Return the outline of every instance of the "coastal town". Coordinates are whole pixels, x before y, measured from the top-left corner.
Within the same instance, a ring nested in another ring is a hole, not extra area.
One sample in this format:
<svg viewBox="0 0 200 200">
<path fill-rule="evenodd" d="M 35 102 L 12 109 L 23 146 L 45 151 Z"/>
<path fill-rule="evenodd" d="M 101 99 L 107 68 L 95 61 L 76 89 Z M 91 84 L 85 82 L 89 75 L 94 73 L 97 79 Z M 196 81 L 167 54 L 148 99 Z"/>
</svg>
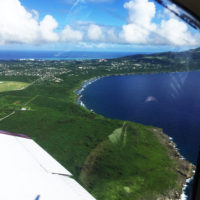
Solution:
<svg viewBox="0 0 200 200">
<path fill-rule="evenodd" d="M 30 77 L 34 80 L 35 79 L 46 80 L 56 82 L 63 81 L 58 77 L 64 74 L 68 76 L 77 76 L 81 75 L 86 76 L 90 74 L 99 75 L 125 74 L 136 73 L 145 73 L 162 72 L 179 71 L 194 70 L 199 68 L 200 59 L 198 55 L 200 54 L 200 49 L 196 49 L 185 52 L 175 53 L 171 52 L 156 54 L 148 55 L 144 54 L 113 59 L 104 59 L 82 60 L 36 60 L 32 59 L 14 60 L 4 61 L 6 60 L 0 60 L 0 76 L 4 77 L 8 77 L 12 76 L 19 77 L 23 76 Z"/>
</svg>

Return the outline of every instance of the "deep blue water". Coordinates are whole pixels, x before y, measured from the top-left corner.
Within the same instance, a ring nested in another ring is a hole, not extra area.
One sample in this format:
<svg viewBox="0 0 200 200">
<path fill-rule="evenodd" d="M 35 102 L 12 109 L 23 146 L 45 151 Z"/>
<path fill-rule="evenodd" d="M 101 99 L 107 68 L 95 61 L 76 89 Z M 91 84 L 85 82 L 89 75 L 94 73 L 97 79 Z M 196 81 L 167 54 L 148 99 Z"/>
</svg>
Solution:
<svg viewBox="0 0 200 200">
<path fill-rule="evenodd" d="M 88 109 L 91 109 L 98 113 L 110 118 L 114 118 L 142 123 L 148 125 L 152 125 L 163 128 L 164 132 L 173 138 L 183 156 L 194 163 L 196 163 L 197 154 L 200 143 L 200 71 L 193 71 L 191 72 L 163 73 L 155 74 L 131 75 L 106 77 L 102 78 L 87 86 L 82 93 L 81 101 L 85 104 Z"/>
<path fill-rule="evenodd" d="M 29 59 L 33 59 L 56 60 L 64 60 L 83 59 L 104 59 L 121 57 L 129 55 L 139 54 L 136 52 L 71 52 L 47 51 L 0 51 L 0 60 L 10 60 Z"/>
</svg>

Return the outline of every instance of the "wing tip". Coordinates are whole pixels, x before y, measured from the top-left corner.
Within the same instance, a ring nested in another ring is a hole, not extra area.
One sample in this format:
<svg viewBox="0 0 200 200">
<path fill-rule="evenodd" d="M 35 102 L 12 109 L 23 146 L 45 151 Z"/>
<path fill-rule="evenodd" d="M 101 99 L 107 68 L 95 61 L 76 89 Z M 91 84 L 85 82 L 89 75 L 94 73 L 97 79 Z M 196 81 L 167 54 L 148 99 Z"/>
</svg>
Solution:
<svg viewBox="0 0 200 200">
<path fill-rule="evenodd" d="M 8 135 L 13 136 L 20 137 L 28 139 L 32 139 L 30 137 L 24 134 L 15 133 L 2 130 L 0 130 L 0 134 Z"/>
</svg>

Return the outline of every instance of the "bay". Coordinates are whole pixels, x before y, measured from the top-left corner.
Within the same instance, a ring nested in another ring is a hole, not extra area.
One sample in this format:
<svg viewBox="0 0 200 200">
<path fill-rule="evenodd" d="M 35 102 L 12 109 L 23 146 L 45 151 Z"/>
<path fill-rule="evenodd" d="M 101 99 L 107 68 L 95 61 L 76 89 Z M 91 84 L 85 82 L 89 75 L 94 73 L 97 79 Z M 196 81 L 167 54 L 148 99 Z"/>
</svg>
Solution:
<svg viewBox="0 0 200 200">
<path fill-rule="evenodd" d="M 128 120 L 148 125 L 153 125 L 162 128 L 165 133 L 172 137 L 181 153 L 184 157 L 195 164 L 197 158 L 198 148 L 200 144 L 200 71 L 192 71 L 188 72 L 161 73 L 155 74 L 143 74 L 116 76 L 104 77 L 90 84 L 82 91 L 80 100 L 84 103 L 87 108 L 105 116 L 114 119 Z"/>
</svg>

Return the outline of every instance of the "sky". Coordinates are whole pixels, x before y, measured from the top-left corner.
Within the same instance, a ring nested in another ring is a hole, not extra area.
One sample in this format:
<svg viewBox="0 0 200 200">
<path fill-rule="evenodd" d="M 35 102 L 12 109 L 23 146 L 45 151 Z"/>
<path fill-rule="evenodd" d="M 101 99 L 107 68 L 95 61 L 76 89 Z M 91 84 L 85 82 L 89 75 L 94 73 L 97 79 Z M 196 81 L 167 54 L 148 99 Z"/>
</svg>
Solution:
<svg viewBox="0 0 200 200">
<path fill-rule="evenodd" d="M 162 7 L 152 0 L 0 0 L 0 50 L 42 50 L 77 51 L 119 51 L 152 52 L 170 50 L 183 50 L 200 46 L 200 33 L 186 24 L 167 10 Z M 177 10 L 176 6 L 171 5 L 173 9 Z"/>
</svg>

